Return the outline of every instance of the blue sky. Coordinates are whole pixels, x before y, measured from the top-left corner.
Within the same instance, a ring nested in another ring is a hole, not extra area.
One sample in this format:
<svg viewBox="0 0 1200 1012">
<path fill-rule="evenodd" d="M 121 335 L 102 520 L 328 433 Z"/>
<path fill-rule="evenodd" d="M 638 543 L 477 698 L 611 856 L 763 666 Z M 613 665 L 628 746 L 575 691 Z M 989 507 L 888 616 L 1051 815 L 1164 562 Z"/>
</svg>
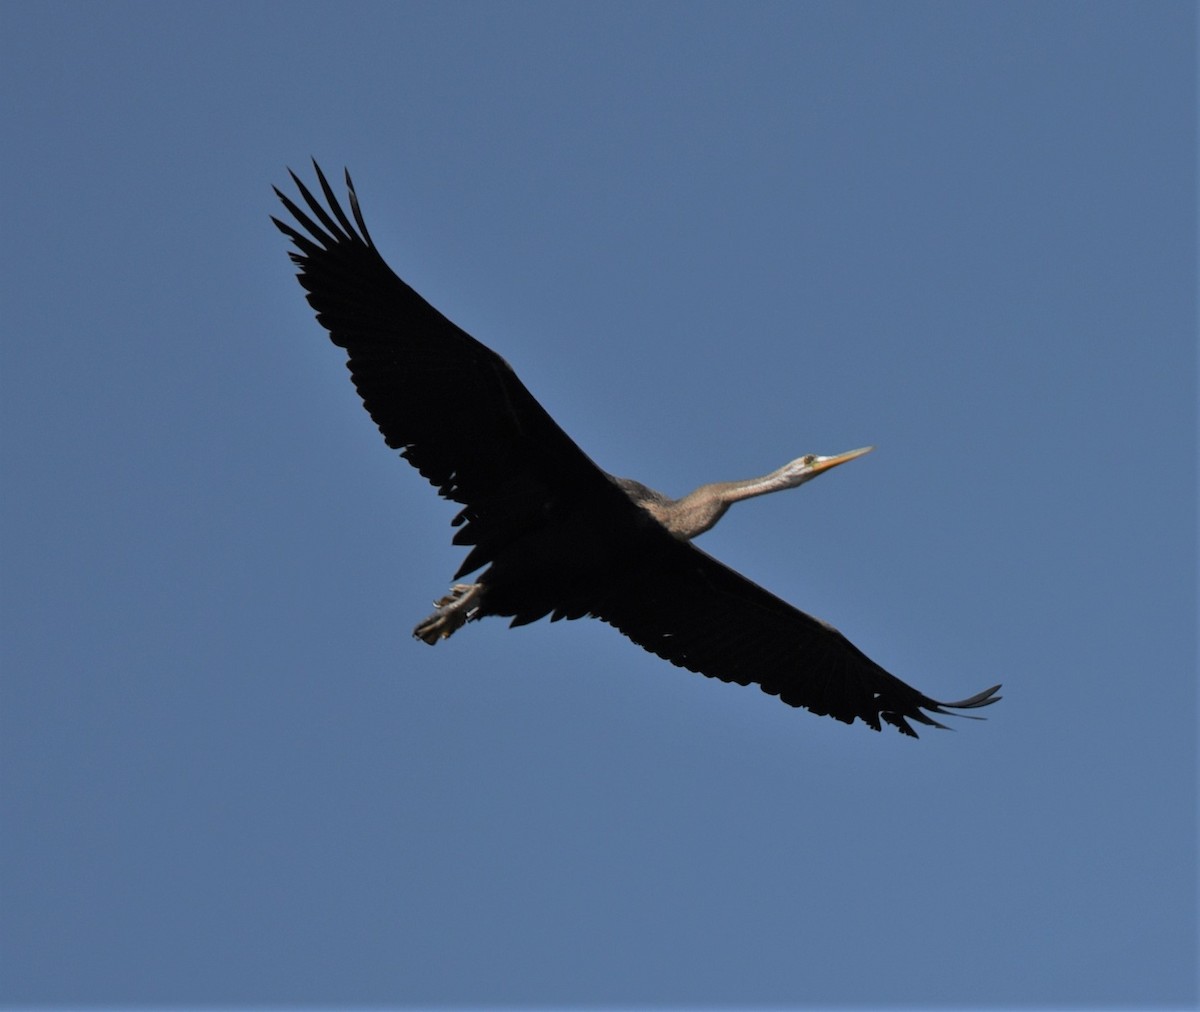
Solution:
<svg viewBox="0 0 1200 1012">
<path fill-rule="evenodd" d="M 4 126 L 0 783 L 0 1002 L 18 1006 L 1180 1006 L 1196 1002 L 1196 19 L 1193 4 L 1017 3 L 176 5 L 9 3 L 0 8 Z M 311 157 L 353 171 L 369 227 L 391 265 L 449 316 L 499 352 L 600 465 L 676 495 L 706 481 L 761 474 L 804 452 L 878 451 L 800 490 L 737 506 L 701 546 L 787 599 L 833 623 L 890 670 L 933 696 L 957 698 L 1002 680 L 1005 699 L 980 722 L 910 740 L 843 725 L 665 665 L 599 623 L 478 624 L 432 650 L 408 635 L 459 564 L 446 504 L 382 444 L 293 278 L 270 189 Z"/>
</svg>

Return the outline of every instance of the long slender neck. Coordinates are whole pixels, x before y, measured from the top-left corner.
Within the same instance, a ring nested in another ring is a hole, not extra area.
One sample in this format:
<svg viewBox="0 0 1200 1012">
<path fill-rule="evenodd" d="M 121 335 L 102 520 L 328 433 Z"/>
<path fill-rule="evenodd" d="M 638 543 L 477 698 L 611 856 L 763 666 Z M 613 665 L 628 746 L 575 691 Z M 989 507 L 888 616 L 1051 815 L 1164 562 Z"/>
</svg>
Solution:
<svg viewBox="0 0 1200 1012">
<path fill-rule="evenodd" d="M 673 500 L 637 482 L 627 479 L 619 479 L 620 483 L 630 497 L 679 539 L 690 540 L 712 528 L 734 502 L 796 486 L 795 461 L 766 475 L 751 479 L 704 484 L 680 499 Z"/>
</svg>

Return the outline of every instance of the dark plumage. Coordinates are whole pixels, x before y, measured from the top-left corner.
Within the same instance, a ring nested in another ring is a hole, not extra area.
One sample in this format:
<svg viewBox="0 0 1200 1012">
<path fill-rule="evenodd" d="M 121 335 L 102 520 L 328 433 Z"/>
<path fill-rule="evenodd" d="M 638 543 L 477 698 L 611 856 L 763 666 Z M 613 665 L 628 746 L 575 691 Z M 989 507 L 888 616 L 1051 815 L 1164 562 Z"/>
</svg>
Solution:
<svg viewBox="0 0 1200 1012">
<path fill-rule="evenodd" d="M 613 478 L 593 463 L 535 400 L 505 361 L 435 310 L 387 266 L 370 239 L 348 172 L 346 176 L 353 224 L 314 162 L 324 205 L 291 173 L 308 211 L 275 190 L 299 228 L 272 218 L 298 249 L 291 254 L 318 320 L 346 353 L 353 383 L 386 440 L 446 497 L 462 505 L 453 542 L 471 547 L 455 578 L 487 567 L 474 583 L 459 585 L 413 633 L 430 644 L 448 636 L 467 621 L 498 614 L 517 626 L 540 619 L 599 617 L 648 650 L 675 664 L 729 682 L 757 685 L 786 703 L 850 723 L 857 717 L 878 731 L 883 720 L 915 737 L 909 721 L 942 727 L 931 715 L 995 703 L 998 686 L 952 704 L 935 701 L 886 672 L 830 626 L 801 612 L 694 547 L 689 539 L 711 526 L 735 500 L 797 485 L 861 453 L 799 459 L 762 478 L 704 486 L 681 500 L 672 500 L 628 479 Z"/>
</svg>

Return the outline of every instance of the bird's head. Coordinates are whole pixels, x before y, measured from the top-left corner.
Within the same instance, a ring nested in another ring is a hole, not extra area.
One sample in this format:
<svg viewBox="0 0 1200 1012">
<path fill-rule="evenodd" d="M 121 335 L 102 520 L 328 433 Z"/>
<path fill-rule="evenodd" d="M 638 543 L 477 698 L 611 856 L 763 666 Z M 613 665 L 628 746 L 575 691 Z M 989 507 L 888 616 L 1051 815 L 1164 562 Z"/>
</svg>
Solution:
<svg viewBox="0 0 1200 1012">
<path fill-rule="evenodd" d="M 837 466 L 862 456 L 874 449 L 872 445 L 839 454 L 830 456 L 810 454 L 789 462 L 776 473 L 784 487 L 796 487 Z"/>
</svg>

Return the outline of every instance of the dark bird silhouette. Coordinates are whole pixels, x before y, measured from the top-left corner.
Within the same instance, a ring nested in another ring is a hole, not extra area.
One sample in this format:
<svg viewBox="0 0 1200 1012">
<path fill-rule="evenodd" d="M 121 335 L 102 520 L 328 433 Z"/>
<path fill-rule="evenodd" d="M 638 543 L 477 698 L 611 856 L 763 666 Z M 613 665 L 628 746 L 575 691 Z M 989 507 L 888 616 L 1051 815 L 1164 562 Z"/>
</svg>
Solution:
<svg viewBox="0 0 1200 1012">
<path fill-rule="evenodd" d="M 613 477 L 593 463 L 546 412 L 504 360 L 439 313 L 388 267 L 369 236 L 351 179 L 346 173 L 352 223 L 314 161 L 324 204 L 291 172 L 307 211 L 275 189 L 299 228 L 271 218 L 298 249 L 290 253 L 319 322 L 346 353 L 352 380 L 388 446 L 399 451 L 446 498 L 460 504 L 453 543 L 471 547 L 454 580 L 486 567 L 472 583 L 457 583 L 413 633 L 429 645 L 448 637 L 467 622 L 491 615 L 509 617 L 514 627 L 541 619 L 600 618 L 658 657 L 701 674 L 744 685 L 755 684 L 789 704 L 851 724 L 856 717 L 878 731 L 883 720 L 915 738 L 910 722 L 945 727 L 930 715 L 982 707 L 997 701 L 998 685 L 958 702 L 937 702 L 888 673 L 827 624 L 791 606 L 696 548 L 690 540 L 710 528 L 735 501 L 800 485 L 871 448 L 830 456 L 806 455 L 761 478 L 705 485 L 675 501 L 631 479 Z"/>
</svg>

